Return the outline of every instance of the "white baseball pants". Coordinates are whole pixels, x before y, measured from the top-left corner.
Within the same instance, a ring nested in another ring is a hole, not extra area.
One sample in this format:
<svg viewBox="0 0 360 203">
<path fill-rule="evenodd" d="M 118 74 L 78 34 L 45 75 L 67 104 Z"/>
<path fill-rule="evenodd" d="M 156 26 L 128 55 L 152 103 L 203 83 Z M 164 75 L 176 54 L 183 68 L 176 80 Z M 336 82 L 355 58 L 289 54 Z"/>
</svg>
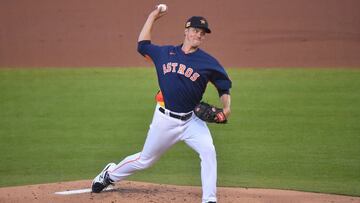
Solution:
<svg viewBox="0 0 360 203">
<path fill-rule="evenodd" d="M 199 154 L 201 161 L 201 174 L 203 198 L 202 202 L 216 201 L 216 192 L 217 170 L 216 152 L 210 132 L 205 122 L 201 120 L 193 114 L 190 119 L 183 121 L 169 116 L 170 111 L 166 110 L 165 114 L 159 111 L 159 105 L 157 105 L 154 113 L 152 122 L 148 131 L 147 137 L 142 151 L 127 157 L 123 160 L 114 168 L 108 172 L 112 181 L 121 181 L 135 172 L 149 167 L 157 161 L 165 151 L 179 141 L 184 141 L 187 145 L 193 149 Z M 185 115 L 186 113 L 183 114 L 175 113 L 179 115 Z"/>
</svg>

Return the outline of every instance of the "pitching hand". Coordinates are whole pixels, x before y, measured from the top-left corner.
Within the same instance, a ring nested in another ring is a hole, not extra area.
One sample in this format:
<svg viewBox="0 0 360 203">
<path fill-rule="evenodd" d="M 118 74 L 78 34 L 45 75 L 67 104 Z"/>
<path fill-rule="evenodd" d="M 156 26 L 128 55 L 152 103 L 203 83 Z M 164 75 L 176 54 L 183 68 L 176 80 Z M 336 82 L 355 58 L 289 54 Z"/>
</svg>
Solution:
<svg viewBox="0 0 360 203">
<path fill-rule="evenodd" d="M 163 11 L 161 11 L 159 7 L 156 6 L 155 10 L 150 13 L 150 16 L 154 18 L 156 20 L 167 14 L 167 10 Z"/>
</svg>

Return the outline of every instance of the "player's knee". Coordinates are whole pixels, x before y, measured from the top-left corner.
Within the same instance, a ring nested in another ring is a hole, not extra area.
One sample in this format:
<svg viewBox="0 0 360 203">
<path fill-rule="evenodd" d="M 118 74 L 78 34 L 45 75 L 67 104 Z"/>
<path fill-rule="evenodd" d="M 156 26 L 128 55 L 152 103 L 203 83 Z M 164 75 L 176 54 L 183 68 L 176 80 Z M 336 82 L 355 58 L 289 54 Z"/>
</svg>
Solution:
<svg viewBox="0 0 360 203">
<path fill-rule="evenodd" d="M 212 159 L 216 158 L 216 151 L 214 145 L 211 145 L 205 148 L 200 151 L 200 158 L 203 159 Z"/>
</svg>

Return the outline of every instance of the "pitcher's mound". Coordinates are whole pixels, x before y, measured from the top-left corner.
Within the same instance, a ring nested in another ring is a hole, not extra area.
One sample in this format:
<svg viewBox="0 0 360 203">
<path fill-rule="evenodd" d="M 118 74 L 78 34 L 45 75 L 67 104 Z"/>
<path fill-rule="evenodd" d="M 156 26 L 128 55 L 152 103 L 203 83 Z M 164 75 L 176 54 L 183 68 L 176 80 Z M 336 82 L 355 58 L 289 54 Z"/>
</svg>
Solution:
<svg viewBox="0 0 360 203">
<path fill-rule="evenodd" d="M 90 193 L 91 180 L 84 180 L 86 181 L 65 182 L 46 184 L 25 186 L 0 188 L 0 202 L 75 202 L 79 203 L 84 202 L 109 202 L 113 203 L 117 202 L 132 203 L 146 202 L 159 203 L 201 203 L 201 187 L 180 186 L 145 183 L 141 182 L 123 181 L 108 190 L 98 194 Z M 360 203 L 360 197 L 351 197 L 347 196 L 323 194 L 281 190 L 263 189 L 228 188 L 218 187 L 218 202 L 225 203 L 235 203 L 239 202 L 254 203 L 281 203 L 279 202 L 290 203 L 310 202 L 323 203 Z"/>
</svg>

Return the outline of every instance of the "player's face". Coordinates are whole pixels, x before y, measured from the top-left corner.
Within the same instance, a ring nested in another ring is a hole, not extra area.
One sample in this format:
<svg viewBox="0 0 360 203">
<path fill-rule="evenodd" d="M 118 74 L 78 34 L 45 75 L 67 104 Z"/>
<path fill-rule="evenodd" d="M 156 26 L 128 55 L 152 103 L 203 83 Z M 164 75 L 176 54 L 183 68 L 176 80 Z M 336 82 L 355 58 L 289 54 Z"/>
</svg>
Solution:
<svg viewBox="0 0 360 203">
<path fill-rule="evenodd" d="M 200 46 L 200 45 L 205 38 L 205 30 L 198 28 L 192 28 L 192 27 L 185 30 L 185 41 L 191 45 L 192 47 L 196 47 Z"/>
</svg>

